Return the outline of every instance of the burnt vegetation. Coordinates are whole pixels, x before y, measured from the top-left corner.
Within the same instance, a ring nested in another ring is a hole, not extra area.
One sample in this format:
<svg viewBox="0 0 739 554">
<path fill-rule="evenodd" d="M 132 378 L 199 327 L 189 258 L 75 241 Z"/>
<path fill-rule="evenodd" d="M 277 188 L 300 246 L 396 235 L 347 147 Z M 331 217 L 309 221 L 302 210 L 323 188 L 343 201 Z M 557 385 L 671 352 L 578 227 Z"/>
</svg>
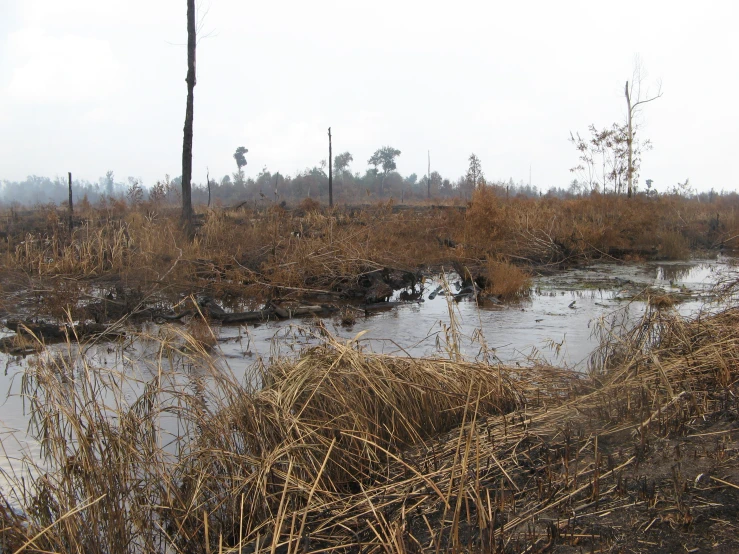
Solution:
<svg viewBox="0 0 739 554">
<path fill-rule="evenodd" d="M 23 378 L 23 393 L 29 402 L 32 432 L 39 438 L 43 457 L 25 478 L 8 476 L 12 488 L 2 491 L 2 548 L 10 552 L 458 552 L 615 552 L 736 551 L 735 525 L 739 475 L 737 463 L 737 371 L 739 314 L 732 308 L 688 322 L 666 310 L 649 311 L 633 330 L 613 335 L 594 353 L 589 376 L 541 364 L 523 368 L 462 361 L 451 337 L 448 358 L 416 359 L 367 353 L 358 342 L 333 339 L 320 324 L 315 330 L 324 340 L 294 360 L 283 360 L 259 369 L 254 386 L 238 382 L 213 362 L 208 327 L 165 325 L 155 334 L 138 337 L 156 344 L 161 353 L 140 376 L 126 375 L 92 362 L 74 348 L 34 358 Z M 143 393 L 131 403 L 123 395 L 129 379 L 142 379 Z M 177 434 L 161 425 L 166 418 L 178 419 Z M 182 373 L 179 367 L 198 367 L 197 373 Z"/>
<path fill-rule="evenodd" d="M 454 268 L 461 278 L 459 298 L 506 301 L 528 293 L 531 275 L 598 260 L 614 262 L 687 258 L 695 250 L 731 251 L 739 232 L 736 195 L 717 195 L 707 199 L 674 195 L 530 197 L 478 181 L 468 202 L 445 200 L 398 205 L 390 201 L 328 208 L 313 198 L 282 206 L 281 200 L 195 207 L 193 239 L 181 228 L 179 210 L 162 195 L 79 201 L 71 229 L 64 205 L 4 211 L 2 307 L 17 335 L 2 345 L 16 354 L 33 353 L 22 381 L 34 435 L 41 441 L 42 460 L 26 459 L 27 473 L 6 476 L 10 486 L 2 491 L 0 544 L 3 552 L 511 552 L 654 552 L 736 550 L 737 454 L 737 372 L 739 315 L 734 307 L 687 322 L 670 310 L 670 299 L 656 298 L 634 329 L 608 334 L 586 375 L 540 364 L 523 367 L 463 360 L 453 321 L 446 330 L 447 357 L 416 359 L 367 353 L 361 342 L 333 339 L 318 319 L 311 330 L 322 342 L 296 358 L 258 367 L 251 381 L 241 383 L 218 365 L 211 325 L 300 316 L 330 316 L 348 327 L 401 291 L 400 301 L 416 301 L 428 272 Z M 145 341 L 159 352 L 131 374 L 111 369 L 84 356 L 87 346 L 110 340 Z M 133 381 L 143 391 L 131 401 L 125 394 Z M 161 426 L 166 419 L 178 421 L 177 434 Z M 43 349 L 43 342 L 62 341 L 62 350 Z"/>
</svg>

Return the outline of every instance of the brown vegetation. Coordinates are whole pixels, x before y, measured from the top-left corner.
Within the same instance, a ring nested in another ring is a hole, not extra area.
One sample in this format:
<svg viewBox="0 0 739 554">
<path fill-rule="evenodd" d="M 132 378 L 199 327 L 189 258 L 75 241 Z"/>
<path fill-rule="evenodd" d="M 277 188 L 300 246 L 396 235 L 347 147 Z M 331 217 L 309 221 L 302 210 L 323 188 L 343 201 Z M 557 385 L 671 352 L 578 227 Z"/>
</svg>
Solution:
<svg viewBox="0 0 739 554">
<path fill-rule="evenodd" d="M 507 300 L 521 296 L 526 295 L 530 289 L 531 285 L 531 280 L 529 275 L 525 271 L 505 260 L 489 260 L 487 264 L 486 281 L 486 286 L 485 291 L 501 299 Z"/>
<path fill-rule="evenodd" d="M 64 356 L 41 355 L 24 378 L 24 393 L 31 404 L 33 428 L 41 442 L 46 461 L 4 495 L 1 538 L 4 552 L 168 552 L 514 552 L 549 551 L 674 552 L 683 546 L 703 552 L 720 543 L 727 553 L 739 547 L 734 530 L 739 478 L 737 431 L 739 312 L 735 308 L 688 322 L 666 312 L 649 312 L 634 330 L 602 345 L 590 378 L 546 366 L 515 368 L 445 359 L 412 359 L 365 353 L 357 342 L 344 343 L 329 337 L 294 361 L 282 361 L 262 370 L 262 387 L 246 388 L 214 366 L 201 341 L 174 326 L 144 340 L 154 341 L 162 354 L 139 385 L 143 394 L 128 405 L 124 392 L 136 377 L 93 365 L 71 347 Z M 199 369 L 188 377 L 166 368 L 172 359 Z M 177 419 L 177 433 L 162 424 Z"/>
<path fill-rule="evenodd" d="M 43 297 L 69 298 L 71 283 L 117 283 L 124 288 L 173 293 L 173 298 L 202 292 L 228 304 L 310 296 L 330 299 L 343 296 L 367 272 L 387 268 L 417 273 L 446 266 L 483 267 L 490 260 L 504 259 L 524 269 L 555 268 L 596 259 L 683 259 L 695 248 L 731 248 L 739 234 L 739 220 L 730 198 L 717 197 L 711 204 L 678 197 L 637 197 L 630 199 L 596 194 L 578 199 L 501 198 L 491 187 L 478 188 L 468 206 L 395 206 L 391 203 L 323 211 L 309 198 L 295 211 L 276 206 L 256 211 L 243 205 L 236 210 L 210 209 L 200 214 L 196 238 L 190 242 L 179 227 L 176 214 L 151 201 L 133 205 L 112 201 L 85 208 L 70 237 L 62 210 L 49 206 L 24 218 L 6 218 L 2 281 L 5 291 L 23 284 L 48 291 Z M 47 285 L 50 278 L 67 280 L 67 284 Z M 71 306 L 62 301 L 56 312 Z M 510 268 L 493 264 L 492 271 Z"/>
<path fill-rule="evenodd" d="M 655 298 L 644 320 L 628 334 L 608 334 L 588 377 L 547 366 L 511 367 L 462 361 L 453 323 L 444 331 L 450 356 L 444 359 L 401 358 L 364 352 L 359 339 L 341 342 L 317 327 L 325 342 L 293 361 L 277 361 L 243 384 L 217 366 L 210 352 L 218 343 L 207 321 L 215 309 L 200 312 L 188 327 L 165 324 L 152 333 L 127 336 L 154 346 L 157 353 L 125 373 L 95 364 L 83 354 L 96 335 L 78 334 L 83 348 L 67 345 L 64 355 L 38 354 L 24 376 L 23 391 L 45 459 L 28 459 L 29 473 L 10 477 L 11 487 L 2 492 L 0 547 L 3 552 L 390 552 L 669 552 L 724 543 L 727 552 L 738 549 L 733 526 L 739 477 L 736 436 L 739 353 L 739 313 L 735 308 L 687 323 L 667 310 L 672 298 Z M 291 297 L 349 297 L 356 288 L 382 298 L 391 287 L 410 285 L 420 269 L 450 266 L 487 268 L 486 283 L 491 293 L 511 298 L 527 288 L 525 269 L 607 258 L 684 256 L 685 248 L 730 246 L 739 230 L 733 207 L 672 198 L 504 199 L 480 188 L 467 208 L 379 206 L 322 211 L 307 203 L 304 210 L 209 210 L 203 214 L 194 241 L 182 236 L 177 217 L 149 205 L 88 207 L 87 219 L 70 234 L 53 208 L 37 213 L 34 225 L 18 220 L 7 231 L 1 289 L 6 307 L 28 300 L 28 286 L 37 312 L 61 319 L 124 320 L 152 301 L 182 302 L 193 315 L 202 307 L 189 296 L 199 292 L 235 305 L 251 298 L 282 310 Z M 354 314 L 347 306 L 338 317 L 349 326 Z M 29 332 L 18 346 L 26 352 L 33 339 Z M 70 342 L 80 328 L 63 328 Z"/>
</svg>

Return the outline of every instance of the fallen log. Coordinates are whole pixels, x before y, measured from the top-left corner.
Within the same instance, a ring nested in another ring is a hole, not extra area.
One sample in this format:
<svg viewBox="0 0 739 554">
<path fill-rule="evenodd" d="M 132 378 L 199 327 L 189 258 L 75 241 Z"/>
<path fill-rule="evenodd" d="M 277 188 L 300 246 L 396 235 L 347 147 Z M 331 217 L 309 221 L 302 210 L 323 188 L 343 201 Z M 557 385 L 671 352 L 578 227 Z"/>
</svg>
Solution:
<svg viewBox="0 0 739 554">
<path fill-rule="evenodd" d="M 314 315 L 330 311 L 325 308 L 319 305 L 306 305 L 292 308 L 283 309 L 287 314 L 287 318 L 293 317 L 297 317 L 309 315 Z"/>
<path fill-rule="evenodd" d="M 152 316 L 155 319 L 161 319 L 167 321 L 178 321 L 187 316 L 192 315 L 192 310 L 187 310 L 177 314 L 170 314 L 158 313 Z"/>
<path fill-rule="evenodd" d="M 271 303 L 263 309 L 255 311 L 228 313 L 210 297 L 203 297 L 198 304 L 206 316 L 213 320 L 221 322 L 225 324 L 259 321 L 266 321 L 277 318 L 288 319 L 295 317 L 318 315 L 328 315 L 337 310 L 333 307 L 324 305 L 301 305 L 289 307 L 279 305 Z"/>
<path fill-rule="evenodd" d="M 9 320 L 5 322 L 5 326 L 16 333 L 16 335 L 0 339 L 0 351 L 15 355 L 24 355 L 36 350 L 41 343 L 55 343 L 68 341 L 75 341 L 104 335 L 111 340 L 126 335 L 121 331 L 111 331 L 111 326 L 96 323 L 62 324 L 16 320 Z M 31 344 L 24 343 L 32 340 Z"/>
<path fill-rule="evenodd" d="M 5 326 L 16 333 L 47 340 L 65 340 L 69 335 L 73 340 L 75 336 L 80 338 L 95 335 L 99 335 L 108 332 L 110 326 L 96 323 L 64 324 L 58 324 L 42 322 L 34 322 L 18 320 L 7 320 Z M 116 337 L 123 334 L 119 332 L 115 332 Z"/>
<path fill-rule="evenodd" d="M 399 306 L 407 304 L 406 302 L 401 302 L 390 301 L 386 302 L 381 302 L 370 304 L 361 305 L 358 309 L 363 310 L 367 313 L 368 312 L 381 311 L 389 310 Z"/>
<path fill-rule="evenodd" d="M 212 318 L 218 320 L 225 324 L 232 323 L 238 323 L 260 321 L 266 321 L 270 319 L 270 317 L 276 315 L 273 309 L 262 310 L 249 312 L 228 313 Z"/>
</svg>

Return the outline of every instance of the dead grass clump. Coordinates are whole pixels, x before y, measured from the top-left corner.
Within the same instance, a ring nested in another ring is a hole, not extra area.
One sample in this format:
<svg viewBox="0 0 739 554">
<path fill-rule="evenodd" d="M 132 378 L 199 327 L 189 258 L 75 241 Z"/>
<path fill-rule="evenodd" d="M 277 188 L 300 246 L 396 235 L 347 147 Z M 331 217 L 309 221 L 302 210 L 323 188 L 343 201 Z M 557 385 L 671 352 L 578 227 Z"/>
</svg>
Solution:
<svg viewBox="0 0 739 554">
<path fill-rule="evenodd" d="M 498 260 L 492 259 L 487 262 L 486 281 L 487 285 L 485 291 L 489 294 L 508 300 L 527 295 L 531 286 L 531 278 L 525 271 L 505 260 Z"/>
<path fill-rule="evenodd" d="M 656 295 L 649 297 L 649 305 L 655 308 L 660 309 L 668 309 L 674 307 L 675 301 L 673 297 L 669 295 Z"/>
<path fill-rule="evenodd" d="M 28 459 L 29 471 L 11 489 L 0 492 L 3 548 L 14 552 L 32 543 L 34 551 L 149 552 L 188 551 L 202 552 L 244 548 L 256 542 L 270 550 L 306 543 L 310 535 L 310 551 L 333 546 L 352 549 L 357 539 L 330 538 L 351 528 L 365 532 L 344 517 L 355 518 L 356 495 L 367 493 L 375 504 L 379 490 L 399 500 L 394 483 L 398 478 L 432 475 L 434 469 L 402 461 L 403 450 L 486 414 L 505 413 L 542 402 L 560 404 L 573 379 L 554 369 L 530 368 L 524 381 L 521 370 L 445 360 L 408 359 L 364 353 L 356 345 L 331 339 L 294 361 L 278 363 L 264 371 L 265 388 L 253 392 L 216 367 L 198 341 L 178 326 L 168 326 L 164 334 L 143 337 L 155 355 L 145 355 L 148 366 L 123 372 L 94 365 L 70 343 L 64 356 L 41 356 L 23 378 L 23 393 L 30 403 L 31 427 L 41 441 L 43 461 Z M 438 466 L 446 444 L 427 443 L 439 453 Z"/>
<path fill-rule="evenodd" d="M 492 247 L 494 243 L 500 239 L 505 218 L 501 202 L 492 187 L 477 187 L 472 195 L 471 201 L 465 213 L 464 228 L 464 245 L 485 251 Z"/>
<path fill-rule="evenodd" d="M 352 327 L 356 322 L 356 309 L 350 306 L 343 306 L 340 310 L 338 317 L 340 324 L 345 327 Z"/>
<path fill-rule="evenodd" d="M 322 207 L 321 203 L 314 199 L 309 197 L 305 197 L 299 204 L 299 208 L 305 212 L 315 212 L 320 211 Z"/>
<path fill-rule="evenodd" d="M 690 250 L 688 242 L 679 231 L 667 231 L 661 235 L 661 244 L 659 252 L 660 257 L 667 260 L 687 260 L 690 255 Z"/>
<path fill-rule="evenodd" d="M 453 427 L 460 421 L 469 391 L 479 387 L 481 407 L 486 413 L 498 413 L 510 410 L 524 399 L 526 387 L 520 387 L 507 371 L 468 363 L 452 363 L 447 360 L 418 360 L 364 353 L 352 347 L 333 342 L 306 352 L 297 362 L 278 363 L 268 368 L 269 389 L 279 392 L 280 397 L 293 399 L 291 403 L 303 413 L 308 421 L 320 421 L 330 428 L 362 430 L 369 437 L 386 445 L 410 444 Z"/>
<path fill-rule="evenodd" d="M 732 526 L 722 530 L 709 523 L 733 517 L 739 472 L 735 431 L 739 374 L 739 310 L 733 309 L 687 322 L 671 312 L 651 311 L 628 333 L 610 332 L 601 368 L 588 383 L 569 372 L 544 367 L 510 368 L 438 359 L 411 359 L 366 353 L 355 343 L 330 338 L 294 361 L 279 361 L 263 371 L 264 389 L 250 390 L 213 365 L 204 351 L 178 347 L 189 342 L 178 327 L 151 345 L 161 354 L 147 357 L 154 366 L 134 376 L 92 365 L 70 348 L 65 356 L 43 356 L 26 376 L 23 391 L 32 408 L 32 425 L 41 440 L 45 462 L 4 495 L 1 509 L 3 550 L 14 552 L 32 545 L 35 551 L 180 552 L 434 552 L 440 551 L 525 552 L 576 548 L 619 551 L 641 539 L 663 545 L 666 553 L 683 547 L 708 549 L 719 539 L 730 549 L 739 547 Z M 176 420 L 176 431 L 161 423 Z"/>
<path fill-rule="evenodd" d="M 217 337 L 207 318 L 201 314 L 197 314 L 189 319 L 186 325 L 188 338 L 195 345 L 202 349 L 209 350 L 213 348 L 218 342 Z"/>
</svg>

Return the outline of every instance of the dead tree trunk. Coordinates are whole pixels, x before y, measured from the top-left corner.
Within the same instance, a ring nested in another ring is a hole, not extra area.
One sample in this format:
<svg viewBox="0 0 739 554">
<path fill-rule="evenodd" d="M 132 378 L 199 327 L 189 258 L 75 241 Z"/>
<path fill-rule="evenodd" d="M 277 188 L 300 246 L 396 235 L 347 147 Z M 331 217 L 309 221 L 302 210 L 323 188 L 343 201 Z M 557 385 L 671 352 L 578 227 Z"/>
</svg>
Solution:
<svg viewBox="0 0 739 554">
<path fill-rule="evenodd" d="M 186 80 L 188 90 L 182 154 L 182 223 L 188 235 L 192 236 L 194 230 L 193 225 L 193 214 L 191 188 L 192 172 L 193 126 L 193 94 L 196 83 L 196 35 L 195 12 L 195 0 L 187 0 L 187 25 L 188 39 L 187 48 L 188 68 Z"/>
<path fill-rule="evenodd" d="M 628 199 L 632 197 L 633 176 L 633 132 L 632 119 L 633 111 L 631 103 L 631 98 L 629 88 L 629 83 L 627 80 L 625 87 L 625 95 L 627 103 L 627 121 L 628 125 L 627 136 L 627 149 L 628 155 L 627 164 L 627 178 L 628 184 L 627 195 Z"/>
<path fill-rule="evenodd" d="M 205 168 L 207 169 L 207 179 L 208 195 L 208 199 L 207 206 L 209 209 L 211 202 L 211 184 L 209 176 L 209 168 Z"/>
<path fill-rule="evenodd" d="M 428 159 L 427 180 L 427 199 L 431 199 L 430 190 L 430 178 L 431 174 L 430 169 L 430 149 L 428 152 Z"/>
<path fill-rule="evenodd" d="M 328 161 L 329 165 L 329 206 L 333 208 L 333 190 L 332 185 L 333 187 L 332 168 L 333 164 L 332 151 L 332 144 L 331 129 L 329 126 L 328 130 L 329 146 L 329 157 Z"/>
<path fill-rule="evenodd" d="M 72 176 L 71 172 L 68 172 L 68 191 L 69 207 L 68 205 L 69 211 L 69 221 L 68 221 L 70 237 L 71 237 L 73 229 L 73 205 L 72 182 Z"/>
<path fill-rule="evenodd" d="M 662 96 L 661 82 L 656 95 L 644 99 L 641 94 L 642 72 L 641 64 L 638 58 L 636 58 L 632 82 L 626 81 L 625 88 L 625 95 L 627 103 L 627 184 L 627 194 L 630 199 L 634 193 L 634 177 L 637 172 L 635 165 L 639 163 L 638 150 L 635 158 L 635 139 L 634 141 L 635 129 L 634 118 L 641 105 L 654 101 Z M 636 146 L 638 149 L 638 142 Z"/>
</svg>

